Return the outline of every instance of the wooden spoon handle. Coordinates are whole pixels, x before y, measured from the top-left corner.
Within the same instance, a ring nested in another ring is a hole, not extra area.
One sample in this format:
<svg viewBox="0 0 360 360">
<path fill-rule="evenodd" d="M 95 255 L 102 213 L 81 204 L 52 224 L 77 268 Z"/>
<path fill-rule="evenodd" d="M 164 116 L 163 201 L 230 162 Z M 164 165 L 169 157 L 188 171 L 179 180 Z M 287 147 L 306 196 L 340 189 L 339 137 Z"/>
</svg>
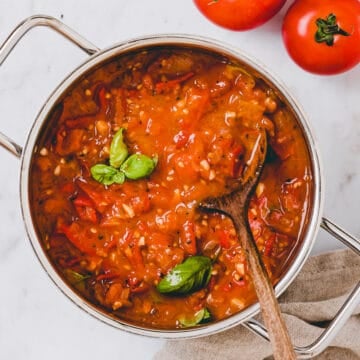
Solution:
<svg viewBox="0 0 360 360">
<path fill-rule="evenodd" d="M 234 223 L 242 245 L 246 252 L 247 258 L 251 273 L 255 290 L 260 303 L 262 316 L 269 333 L 269 335 L 273 349 L 273 355 L 276 360 L 288 360 L 297 359 L 294 350 L 286 325 L 282 316 L 278 302 L 275 295 L 274 290 L 266 270 L 261 259 L 255 243 L 250 232 L 247 228 L 242 219 L 233 219 Z"/>
</svg>

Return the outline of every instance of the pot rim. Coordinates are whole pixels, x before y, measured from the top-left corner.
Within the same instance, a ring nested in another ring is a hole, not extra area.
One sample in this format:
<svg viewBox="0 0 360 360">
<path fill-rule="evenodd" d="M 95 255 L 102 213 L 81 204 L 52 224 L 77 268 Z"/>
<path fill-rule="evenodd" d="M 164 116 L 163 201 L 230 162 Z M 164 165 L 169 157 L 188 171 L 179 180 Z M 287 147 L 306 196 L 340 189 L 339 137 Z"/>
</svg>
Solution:
<svg viewBox="0 0 360 360">
<path fill-rule="evenodd" d="M 159 338 L 170 338 L 174 339 L 199 337 L 212 334 L 229 329 L 248 320 L 260 312 L 260 307 L 258 302 L 250 306 L 239 313 L 217 322 L 208 324 L 198 328 L 168 330 L 140 327 L 109 315 L 92 305 L 70 288 L 55 269 L 43 248 L 37 234 L 32 220 L 28 187 L 29 183 L 29 170 L 39 133 L 49 114 L 58 100 L 75 81 L 90 70 L 110 59 L 123 53 L 155 46 L 180 45 L 204 48 L 239 60 L 256 72 L 278 91 L 292 109 L 296 116 L 305 138 L 312 166 L 314 188 L 311 211 L 301 245 L 295 257 L 283 276 L 275 287 L 275 292 L 277 297 L 283 293 L 298 274 L 311 252 L 320 225 L 323 206 L 323 185 L 322 168 L 317 145 L 304 112 L 300 106 L 287 89 L 264 65 L 242 51 L 224 43 L 209 38 L 192 35 L 176 34 L 160 34 L 137 38 L 118 43 L 93 55 L 71 72 L 56 88 L 50 95 L 39 112 L 31 128 L 22 153 L 20 176 L 20 196 L 22 215 L 27 233 L 35 253 L 44 269 L 55 284 L 69 299 L 86 312 L 105 323 L 114 327 L 136 334 Z"/>
</svg>

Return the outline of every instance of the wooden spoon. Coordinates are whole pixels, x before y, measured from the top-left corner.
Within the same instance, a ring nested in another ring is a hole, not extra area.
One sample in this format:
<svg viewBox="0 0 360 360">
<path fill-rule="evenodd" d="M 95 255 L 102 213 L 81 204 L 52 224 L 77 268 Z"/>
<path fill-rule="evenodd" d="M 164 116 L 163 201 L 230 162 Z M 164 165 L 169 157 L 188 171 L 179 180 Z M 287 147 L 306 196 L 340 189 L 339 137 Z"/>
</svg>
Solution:
<svg viewBox="0 0 360 360">
<path fill-rule="evenodd" d="M 231 218 L 242 246 L 245 251 L 255 290 L 260 304 L 262 316 L 267 327 L 272 345 L 274 358 L 277 360 L 281 359 L 288 360 L 296 359 L 295 352 L 286 326 L 281 314 L 279 305 L 275 295 L 274 290 L 255 243 L 248 221 L 248 208 L 250 199 L 260 177 L 265 159 L 267 150 L 267 140 L 265 131 L 261 130 L 250 145 L 250 154 L 247 161 L 246 166 L 240 178 L 235 180 L 230 186 L 232 190 L 227 194 L 218 198 L 208 198 L 199 205 L 199 208 L 204 211 L 221 213 Z"/>
</svg>

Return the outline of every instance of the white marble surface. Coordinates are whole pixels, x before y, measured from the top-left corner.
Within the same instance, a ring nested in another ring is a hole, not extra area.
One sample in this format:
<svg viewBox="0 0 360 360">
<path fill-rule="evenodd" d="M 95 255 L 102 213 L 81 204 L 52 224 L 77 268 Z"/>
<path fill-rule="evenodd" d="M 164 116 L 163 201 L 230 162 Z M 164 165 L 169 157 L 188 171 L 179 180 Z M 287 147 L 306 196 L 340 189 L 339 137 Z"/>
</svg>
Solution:
<svg viewBox="0 0 360 360">
<path fill-rule="evenodd" d="M 57 17 L 101 48 L 134 37 L 157 33 L 185 33 L 202 35 L 221 40 L 240 48 L 252 56 L 259 59 L 286 84 L 308 114 L 322 155 L 326 188 L 325 214 L 356 235 L 360 236 L 359 205 L 360 133 L 360 66 L 344 74 L 331 77 L 320 77 L 306 73 L 291 62 L 282 45 L 280 33 L 281 19 L 287 6 L 270 22 L 264 26 L 252 31 L 241 33 L 226 31 L 211 24 L 198 13 L 191 0 L 176 1 L 162 0 L 107 0 L 102 2 L 93 0 L 0 0 L 0 42 L 4 41 L 15 25 L 28 16 L 41 13 Z M 19 200 L 19 160 L 0 147 L 0 358 L 16 360 L 67 359 L 150 359 L 162 344 L 161 340 L 149 339 L 121 332 L 101 323 L 78 309 L 60 293 L 44 272 L 34 254 L 25 233 L 22 221 Z M 28 34 L 0 69 L 0 130 L 22 145 L 37 113 L 49 94 L 64 77 L 77 65 L 86 58 L 85 54 L 56 34 L 44 28 L 38 28 Z M 313 253 L 317 253 L 340 247 L 338 243 L 320 231 Z"/>
</svg>

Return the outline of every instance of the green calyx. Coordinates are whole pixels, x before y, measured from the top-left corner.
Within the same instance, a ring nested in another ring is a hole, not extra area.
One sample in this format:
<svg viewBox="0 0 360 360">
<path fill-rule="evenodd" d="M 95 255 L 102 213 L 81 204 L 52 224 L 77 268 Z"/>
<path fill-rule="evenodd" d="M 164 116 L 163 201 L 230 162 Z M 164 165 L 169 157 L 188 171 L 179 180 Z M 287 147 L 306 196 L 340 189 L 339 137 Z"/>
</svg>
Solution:
<svg viewBox="0 0 360 360">
<path fill-rule="evenodd" d="M 334 36 L 337 35 L 346 36 L 350 36 L 350 34 L 344 30 L 340 28 L 336 21 L 336 16 L 331 13 L 325 19 L 319 18 L 316 20 L 317 30 L 315 34 L 315 41 L 319 43 L 324 43 L 329 46 L 332 46 L 334 43 Z"/>
</svg>

